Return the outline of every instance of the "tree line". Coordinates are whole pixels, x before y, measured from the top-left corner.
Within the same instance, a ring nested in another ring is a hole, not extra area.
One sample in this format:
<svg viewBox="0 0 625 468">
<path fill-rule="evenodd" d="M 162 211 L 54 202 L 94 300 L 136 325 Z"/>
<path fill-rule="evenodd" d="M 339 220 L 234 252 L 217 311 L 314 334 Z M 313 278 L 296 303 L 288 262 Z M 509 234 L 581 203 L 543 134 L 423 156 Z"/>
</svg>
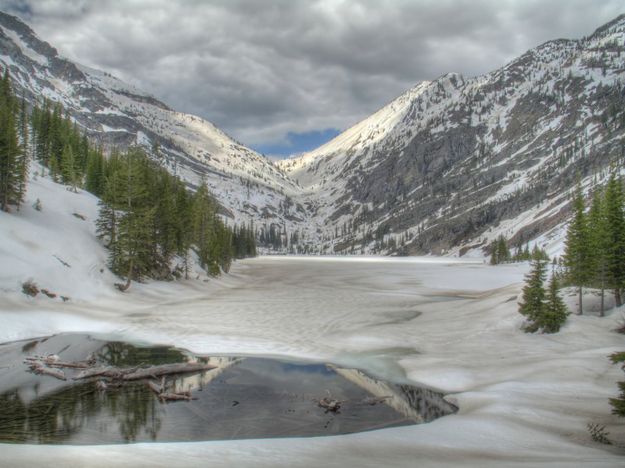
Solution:
<svg viewBox="0 0 625 468">
<path fill-rule="evenodd" d="M 42 106 L 35 105 L 29 114 L 25 101 L 16 99 L 13 93 L 9 73 L 5 71 L 0 87 L 0 207 L 7 212 L 12 205 L 18 209 L 25 198 L 29 153 L 46 169 L 53 180 L 66 185 L 75 191 L 80 187 L 100 198 L 100 211 L 97 223 L 97 233 L 109 250 L 109 265 L 112 271 L 127 280 L 119 289 L 126 289 L 132 280 L 147 278 L 162 279 L 189 275 L 190 257 L 195 256 L 202 268 L 212 275 L 228 271 L 233 259 L 256 255 L 254 227 L 242 225 L 226 226 L 218 214 L 219 206 L 210 194 L 204 180 L 193 193 L 179 177 L 170 174 L 139 147 L 132 147 L 123 152 L 113 150 L 107 158 L 102 148 L 92 143 L 60 105 L 45 101 Z M 180 260 L 175 268 L 170 268 L 175 258 Z"/>
<path fill-rule="evenodd" d="M 592 197 L 590 208 L 587 213 L 582 191 L 578 184 L 573 202 L 573 218 L 568 228 L 564 256 L 565 276 L 566 284 L 576 287 L 578 291 L 578 313 L 583 314 L 583 288 L 588 287 L 600 290 L 601 304 L 601 315 L 604 316 L 605 304 L 605 290 L 611 290 L 617 307 L 623 305 L 623 288 L 625 288 L 625 213 L 622 181 L 613 172 L 604 188 L 596 190 Z"/>
<path fill-rule="evenodd" d="M 562 260 L 563 271 L 553 271 L 549 290 L 553 288 L 557 291 L 561 279 L 563 286 L 576 287 L 578 299 L 578 314 L 583 314 L 583 288 L 589 287 L 600 291 L 600 315 L 605 316 L 605 290 L 612 291 L 616 307 L 623 305 L 623 291 L 625 287 L 625 203 L 622 180 L 613 171 L 605 187 L 597 190 L 593 193 L 590 207 L 587 211 L 582 189 L 579 183 L 576 189 L 573 200 L 573 215 L 567 230 L 564 254 Z M 560 328 L 536 326 L 543 318 L 545 312 L 543 299 L 546 295 L 543 284 L 546 274 L 546 259 L 538 254 L 532 258 L 531 270 L 526 279 L 526 285 L 523 291 L 523 301 L 519 311 L 531 321 L 526 330 L 532 331 L 552 329 L 556 331 Z M 497 241 L 493 255 L 501 256 L 501 241 Z M 564 323 L 567 315 L 561 313 L 558 305 L 560 325 Z"/>
<path fill-rule="evenodd" d="M 508 247 L 508 241 L 502 234 L 490 244 L 489 249 L 491 253 L 490 261 L 491 265 L 496 265 L 504 263 L 529 261 L 538 259 L 545 261 L 549 261 L 549 257 L 545 250 L 535 245 L 530 252 L 529 245 L 526 244 L 524 249 L 520 244 L 517 247 L 514 254 L 511 254 L 510 250 Z"/>
<path fill-rule="evenodd" d="M 557 332 L 564 323 L 569 312 L 558 294 L 560 277 L 564 285 L 576 288 L 578 299 L 578 314 L 583 314 L 583 290 L 586 286 L 600 291 L 600 315 L 605 316 L 605 291 L 612 291 L 616 308 L 622 306 L 625 287 L 625 201 L 622 181 L 614 169 L 605 187 L 595 190 L 588 210 L 581 187 L 578 183 L 573 200 L 573 215 L 567 230 L 563 260 L 563 271 L 553 271 L 547 290 L 543 286 L 546 275 L 546 262 L 541 259 L 534 259 L 524 287 L 519 312 L 528 319 L 524 329 L 529 332 L 542 331 L 548 333 Z M 625 417 L 625 382 L 618 382 L 619 397 L 610 399 L 613 413 Z M 613 363 L 625 363 L 625 351 L 609 356 Z M 624 328 L 619 332 L 625 332 Z"/>
<path fill-rule="evenodd" d="M 26 149 L 28 133 L 26 129 L 28 119 L 24 101 L 17 100 L 13 93 L 9 73 L 5 71 L 0 84 L 0 209 L 7 212 L 13 207 L 18 210 L 23 202 L 26 191 L 26 186 L 28 171 L 28 157 Z"/>
</svg>

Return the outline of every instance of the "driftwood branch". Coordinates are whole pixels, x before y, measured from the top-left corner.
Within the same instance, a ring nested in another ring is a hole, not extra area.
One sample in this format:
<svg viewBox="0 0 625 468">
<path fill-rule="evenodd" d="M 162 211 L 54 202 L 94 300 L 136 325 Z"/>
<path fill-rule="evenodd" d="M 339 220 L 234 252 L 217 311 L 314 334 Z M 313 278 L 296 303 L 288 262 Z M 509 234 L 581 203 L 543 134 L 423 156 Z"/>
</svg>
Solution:
<svg viewBox="0 0 625 468">
<path fill-rule="evenodd" d="M 86 369 L 75 376 L 73 380 L 79 380 L 94 377 L 109 377 L 107 378 L 129 381 L 146 379 L 175 374 L 187 373 L 208 370 L 216 368 L 216 366 L 211 364 L 195 363 L 176 363 L 172 364 L 157 365 L 145 368 L 136 368 L 123 369 L 111 366 Z"/>
<path fill-rule="evenodd" d="M 25 360 L 27 363 L 32 362 L 41 362 L 50 367 L 65 368 L 80 368 L 85 369 L 91 367 L 92 363 L 88 361 L 62 361 L 58 360 L 58 356 L 54 355 L 48 355 L 50 356 L 42 357 L 38 356 L 26 357 Z"/>
<path fill-rule="evenodd" d="M 113 366 L 106 366 L 94 367 L 95 360 L 92 356 L 84 361 L 61 361 L 58 355 L 51 354 L 44 356 L 37 355 L 26 357 L 24 362 L 29 366 L 32 371 L 38 374 L 48 375 L 63 380 L 67 380 L 65 374 L 60 368 L 81 369 L 72 380 L 82 380 L 92 378 L 100 378 L 96 384 L 97 390 L 106 391 L 109 385 L 121 385 L 125 382 L 145 380 L 147 385 L 157 396 L 161 402 L 170 401 L 188 401 L 193 399 L 190 391 L 174 392 L 165 392 L 165 376 L 178 374 L 191 373 L 214 369 L 216 365 L 195 362 L 191 363 L 175 363 L 143 367 L 121 368 Z M 149 380 L 161 377 L 161 385 Z"/>
<path fill-rule="evenodd" d="M 116 380 L 118 379 L 122 379 L 125 373 L 133 372 L 138 368 L 126 369 L 121 369 L 116 367 L 110 366 L 103 367 L 96 367 L 88 368 L 80 372 L 72 378 L 75 380 L 80 380 L 89 378 L 94 377 L 104 377 Z"/>
<path fill-rule="evenodd" d="M 31 361 L 28 365 L 33 373 L 44 375 L 48 375 L 56 378 L 62 380 L 66 380 L 66 377 L 63 371 L 59 369 L 50 368 L 46 366 L 40 361 Z"/>
<path fill-rule="evenodd" d="M 211 364 L 195 363 L 174 363 L 172 364 L 168 364 L 153 366 L 147 368 L 143 368 L 124 374 L 122 378 L 124 380 L 139 380 L 149 378 L 154 378 L 168 375 L 186 373 L 215 369 L 217 366 Z"/>
</svg>

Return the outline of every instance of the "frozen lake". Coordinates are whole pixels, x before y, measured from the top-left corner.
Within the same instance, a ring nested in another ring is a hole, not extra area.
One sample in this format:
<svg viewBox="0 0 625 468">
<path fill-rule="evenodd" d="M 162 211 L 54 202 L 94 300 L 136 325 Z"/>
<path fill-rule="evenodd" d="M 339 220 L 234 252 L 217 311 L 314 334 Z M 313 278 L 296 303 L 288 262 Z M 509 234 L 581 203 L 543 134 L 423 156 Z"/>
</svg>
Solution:
<svg viewBox="0 0 625 468">
<path fill-rule="evenodd" d="M 621 315 L 617 311 L 604 319 L 589 316 L 573 317 L 558 335 L 528 335 L 519 330 L 523 319 L 517 312 L 517 300 L 526 265 L 489 266 L 479 262 L 430 259 L 315 258 L 263 257 L 236 263 L 231 274 L 217 281 L 136 285 L 130 294 L 103 293 L 91 302 L 49 303 L 6 300 L 2 308 L 5 321 L 0 334 L 3 341 L 68 332 L 89 332 L 105 338 L 175 345 L 202 354 L 248 355 L 329 362 L 370 371 L 395 382 L 420 383 L 452 394 L 450 400 L 458 404 L 460 412 L 426 424 L 334 437 L 134 445 L 57 447 L 3 445 L 0 453 L 12 467 L 55 463 L 61 466 L 192 466 L 200 462 L 214 466 L 409 466 L 445 466 L 464 463 L 469 466 L 574 466 L 613 466 L 623 460 L 618 448 L 600 446 L 590 441 L 585 424 L 609 419 L 608 398 L 614 395 L 620 372 L 605 356 L 622 348 L 622 337 L 611 332 Z"/>
</svg>

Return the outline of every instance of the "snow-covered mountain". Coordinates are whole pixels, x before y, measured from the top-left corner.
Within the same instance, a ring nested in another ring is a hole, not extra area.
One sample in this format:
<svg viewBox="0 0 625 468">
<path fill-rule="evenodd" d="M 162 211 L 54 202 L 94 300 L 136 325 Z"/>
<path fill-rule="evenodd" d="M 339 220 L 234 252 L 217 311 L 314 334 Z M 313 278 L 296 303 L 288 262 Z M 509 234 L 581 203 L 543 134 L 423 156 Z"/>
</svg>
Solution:
<svg viewBox="0 0 625 468">
<path fill-rule="evenodd" d="M 518 244 L 541 236 L 541 242 L 548 244 L 550 238 L 561 237 L 562 223 L 567 217 L 570 193 L 578 174 L 587 189 L 604 178 L 609 165 L 625 166 L 625 16 L 621 16 L 582 40 L 553 40 L 531 50 L 500 69 L 471 79 L 452 73 L 414 87 L 377 112 L 310 153 L 277 164 L 300 182 L 311 202 L 328 243 L 335 251 L 464 253 L 482 246 L 501 233 Z"/>
<path fill-rule="evenodd" d="M 498 70 L 471 79 L 452 73 L 416 85 L 394 101 L 314 151 L 275 163 L 236 142 L 204 119 L 175 111 L 152 96 L 109 75 L 68 61 L 18 19 L 0 12 L 0 66 L 9 68 L 19 93 L 32 102 L 47 98 L 61 102 L 91 135 L 109 147 L 143 144 L 165 166 L 196 186 L 203 176 L 224 209 L 224 215 L 238 222 L 253 220 L 257 226 L 273 224 L 286 242 L 296 230 L 300 241 L 323 253 L 480 253 L 493 237 L 504 234 L 514 245 L 536 240 L 555 253 L 560 249 L 563 230 L 570 210 L 570 194 L 579 176 L 587 191 L 605 179 L 610 165 L 625 168 L 625 16 L 619 17 L 583 40 L 553 40 L 531 50 Z"/>
<path fill-rule="evenodd" d="M 54 48 L 40 39 L 27 25 L 17 18 L 0 12 L 0 66 L 9 68 L 18 95 L 24 95 L 29 102 L 40 102 L 43 98 L 62 103 L 74 119 L 94 137 L 108 147 L 124 147 L 135 144 L 144 146 L 167 167 L 193 185 L 199 184 L 202 177 L 206 179 L 208 186 L 224 208 L 224 215 L 237 222 L 274 223 L 288 227 L 294 224 L 308 225 L 306 208 L 290 201 L 302 191 L 296 183 L 263 156 L 235 141 L 208 121 L 196 116 L 177 112 L 147 93 L 123 82 L 107 73 L 76 64 L 60 56 Z"/>
</svg>

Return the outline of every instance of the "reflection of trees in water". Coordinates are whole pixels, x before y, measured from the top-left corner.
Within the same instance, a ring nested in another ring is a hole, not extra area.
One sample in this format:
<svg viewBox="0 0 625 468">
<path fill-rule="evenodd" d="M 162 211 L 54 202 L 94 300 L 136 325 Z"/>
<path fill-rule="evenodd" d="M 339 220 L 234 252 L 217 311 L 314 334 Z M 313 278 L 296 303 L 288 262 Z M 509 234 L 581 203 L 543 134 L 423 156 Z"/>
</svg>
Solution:
<svg viewBox="0 0 625 468">
<path fill-rule="evenodd" d="M 26 441 L 27 437 L 26 431 L 27 413 L 27 408 L 19 396 L 17 390 L 0 395 L 0 407 L 3 409 L 0 412 L 0 429 L 3 439 L 7 441 L 20 442 Z"/>
<path fill-rule="evenodd" d="M 151 440 L 156 440 L 159 431 L 161 427 L 161 421 L 159 415 L 160 409 L 156 398 L 152 393 L 145 385 L 138 383 L 128 385 L 116 390 L 106 392 L 104 396 L 104 405 L 110 412 L 111 417 L 116 418 L 119 425 L 119 431 L 124 441 L 129 442 L 135 441 L 140 430 L 143 429 Z"/>
<path fill-rule="evenodd" d="M 120 438 L 128 442 L 134 441 L 142 429 L 154 441 L 161 427 L 158 403 L 154 395 L 142 384 L 138 383 L 110 389 L 105 392 L 98 391 L 94 382 L 70 385 L 48 395 L 38 398 L 27 404 L 22 401 L 17 390 L 0 395 L 0 438 L 7 441 L 24 442 L 31 440 L 41 443 L 56 443 L 67 441 L 81 430 L 87 421 L 103 411 L 107 411 L 111 418 L 110 423 L 117 423 Z M 103 432 L 111 432 L 103 426 Z"/>
<path fill-rule="evenodd" d="M 162 426 L 161 414 L 164 410 L 153 393 L 142 382 L 126 383 L 117 389 L 113 384 L 105 391 L 97 390 L 95 381 L 75 383 L 68 382 L 64 387 L 28 402 L 22 398 L 18 389 L 0 395 L 0 440 L 20 442 L 57 443 L 71 440 L 88 424 L 98 424 L 94 431 L 114 436 L 115 440 L 135 441 L 144 430 L 145 436 L 139 438 L 155 440 Z M 95 352 L 94 356 L 99 364 L 120 367 L 167 364 L 189 361 L 188 356 L 178 349 L 164 346 L 141 347 L 121 342 L 108 342 Z M 33 375 L 35 395 L 39 385 L 38 378 Z M 24 352 L 31 352 L 33 347 L 29 346 Z M 201 380 L 202 376 L 186 376 Z M 93 435 L 89 442 L 98 441 Z"/>
<path fill-rule="evenodd" d="M 95 358 L 102 363 L 118 367 L 135 366 L 148 364 L 156 365 L 183 362 L 188 361 L 187 357 L 179 350 L 169 347 L 140 347 L 121 342 L 110 342 L 105 345 L 95 353 Z"/>
</svg>

